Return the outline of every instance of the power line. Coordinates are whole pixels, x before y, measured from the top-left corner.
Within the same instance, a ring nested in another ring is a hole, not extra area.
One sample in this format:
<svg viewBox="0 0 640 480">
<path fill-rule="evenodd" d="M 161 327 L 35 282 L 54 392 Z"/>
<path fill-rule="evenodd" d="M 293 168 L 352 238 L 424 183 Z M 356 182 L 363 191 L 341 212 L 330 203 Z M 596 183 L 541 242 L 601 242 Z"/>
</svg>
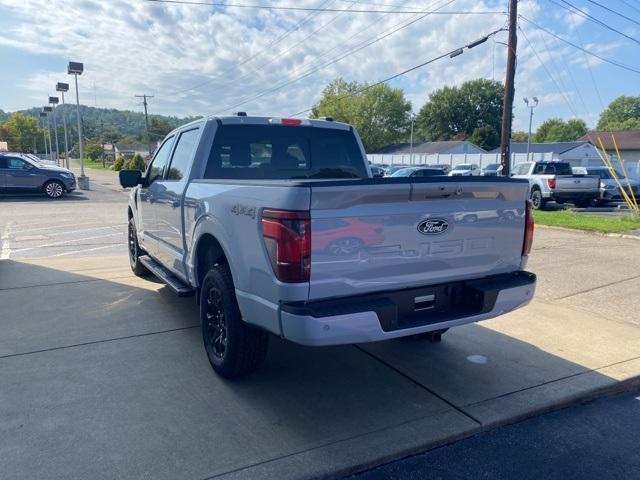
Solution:
<svg viewBox="0 0 640 480">
<path fill-rule="evenodd" d="M 636 21 L 636 20 L 625 15 L 598 2 L 594 0 L 586 0 L 589 2 L 620 17 L 640 26 L 640 22 Z"/>
<path fill-rule="evenodd" d="M 575 109 L 566 94 L 562 89 L 543 61 L 526 34 L 522 28 L 518 26 L 518 28 L 523 35 L 529 47 L 532 51 L 545 71 L 556 87 L 559 93 L 563 98 L 576 118 L 579 117 Z"/>
<path fill-rule="evenodd" d="M 282 41 L 287 37 L 320 13 L 320 12 L 315 11 L 306 16 L 299 22 L 295 24 L 265 46 L 257 52 L 241 61 L 224 72 L 217 75 L 193 86 L 173 92 L 171 95 L 176 95 L 184 93 L 188 91 L 194 90 L 211 83 L 211 82 L 228 74 L 246 64 L 278 43 Z M 334 3 L 336 0 L 325 0 L 319 4 L 320 8 L 324 5 Z"/>
<path fill-rule="evenodd" d="M 574 13 L 601 26 L 626 38 L 640 45 L 640 41 L 632 37 L 600 20 L 570 3 L 565 0 L 558 0 L 566 5 L 559 3 L 554 0 L 548 0 L 552 3 L 572 13 Z"/>
<path fill-rule="evenodd" d="M 342 8 L 325 8 L 309 7 L 289 6 L 269 5 L 249 4 L 210 2 L 204 2 L 193 0 L 144 0 L 148 2 L 205 6 L 212 6 L 232 8 L 249 8 L 271 10 L 296 11 L 338 12 L 359 13 L 381 13 L 404 14 L 411 14 L 426 13 L 422 10 L 386 10 L 364 9 L 353 10 Z M 459 11 L 429 12 L 441 15 L 487 15 L 504 14 L 507 12 L 501 11 L 482 11 L 463 10 Z"/>
<path fill-rule="evenodd" d="M 429 15 L 429 12 L 403 24 L 399 23 L 400 26 L 387 31 L 384 35 L 379 35 L 370 41 L 366 40 L 355 47 L 339 55 L 316 67 L 309 70 L 295 78 L 288 80 L 281 84 L 262 91 L 252 96 L 243 98 L 240 102 L 226 107 L 219 112 L 221 112 L 241 106 L 248 102 L 262 97 L 265 95 L 276 91 L 309 76 L 318 71 L 336 63 L 343 59 L 356 53 L 368 47 L 413 24 Z M 457 0 L 450 0 L 438 8 L 443 8 Z"/>
<path fill-rule="evenodd" d="M 602 56 L 561 37 L 558 35 L 546 29 L 535 22 L 521 15 L 519 16 L 524 20 L 542 31 L 567 44 L 577 49 L 602 61 L 626 70 L 635 73 L 640 74 L 640 70 L 633 67 Z"/>
<path fill-rule="evenodd" d="M 639 13 L 640 13 L 640 8 L 634 6 L 626 0 L 619 0 L 623 3 L 630 8 L 634 10 Z"/>
<path fill-rule="evenodd" d="M 424 62 L 409 68 L 384 79 L 372 84 L 366 86 L 356 91 L 337 98 L 333 101 L 337 101 L 357 95 L 377 86 L 395 79 L 399 77 L 423 67 L 443 58 L 448 56 L 452 58 L 459 55 L 465 47 L 466 49 L 472 48 L 484 42 L 494 35 L 506 29 L 501 28 L 491 32 L 475 42 L 471 42 L 461 47 L 456 48 Z M 293 117 L 311 111 L 313 107 L 292 114 Z"/>
</svg>

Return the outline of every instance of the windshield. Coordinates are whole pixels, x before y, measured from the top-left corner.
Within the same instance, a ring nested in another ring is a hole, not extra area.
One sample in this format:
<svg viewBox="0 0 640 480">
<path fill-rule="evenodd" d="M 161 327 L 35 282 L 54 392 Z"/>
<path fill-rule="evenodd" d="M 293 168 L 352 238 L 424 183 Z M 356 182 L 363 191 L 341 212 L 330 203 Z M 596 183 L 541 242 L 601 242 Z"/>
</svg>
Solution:
<svg viewBox="0 0 640 480">
<path fill-rule="evenodd" d="M 391 176 L 392 177 L 409 177 L 415 170 L 416 169 L 410 168 L 403 168 L 394 172 Z"/>
<path fill-rule="evenodd" d="M 455 165 L 454 170 L 469 170 L 473 167 L 472 166 L 471 164 L 460 164 L 456 166 Z"/>
<path fill-rule="evenodd" d="M 597 175 L 602 179 L 612 179 L 614 178 L 610 170 L 606 169 L 587 169 L 587 173 L 590 175 Z M 620 179 L 625 177 L 620 173 L 621 172 L 616 171 L 614 171 L 617 178 Z"/>
<path fill-rule="evenodd" d="M 490 164 L 485 167 L 485 170 L 498 170 L 500 164 Z"/>
<path fill-rule="evenodd" d="M 204 178 L 235 179 L 293 179 L 316 178 L 368 178 L 363 156 L 352 131 L 303 126 L 261 125 L 222 125 L 216 133 L 214 142 L 209 158 Z"/>
</svg>

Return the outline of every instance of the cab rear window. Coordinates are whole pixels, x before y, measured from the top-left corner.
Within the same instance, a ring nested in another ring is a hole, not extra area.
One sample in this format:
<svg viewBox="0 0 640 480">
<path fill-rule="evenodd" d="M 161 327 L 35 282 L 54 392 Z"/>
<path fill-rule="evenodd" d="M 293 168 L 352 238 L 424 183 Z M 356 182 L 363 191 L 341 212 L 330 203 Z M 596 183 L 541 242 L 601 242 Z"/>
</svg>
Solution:
<svg viewBox="0 0 640 480">
<path fill-rule="evenodd" d="M 282 179 L 367 178 L 365 162 L 353 132 L 334 129 L 305 126 L 259 125 L 222 125 L 217 130 L 206 168 L 204 178 L 217 179 Z"/>
</svg>

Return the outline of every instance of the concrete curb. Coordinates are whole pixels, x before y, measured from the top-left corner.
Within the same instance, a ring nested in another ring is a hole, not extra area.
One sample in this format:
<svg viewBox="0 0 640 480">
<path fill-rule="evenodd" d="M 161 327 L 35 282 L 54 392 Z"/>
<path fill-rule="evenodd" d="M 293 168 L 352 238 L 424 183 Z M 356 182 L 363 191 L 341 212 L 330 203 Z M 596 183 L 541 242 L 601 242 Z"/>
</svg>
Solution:
<svg viewBox="0 0 640 480">
<path fill-rule="evenodd" d="M 535 228 L 539 228 L 553 230 L 568 232 L 580 233 L 593 236 L 605 237 L 614 238 L 622 238 L 627 239 L 640 240 L 640 235 L 635 235 L 620 233 L 607 233 L 601 232 L 567 228 L 566 227 L 552 226 L 539 224 L 535 224 Z"/>
</svg>

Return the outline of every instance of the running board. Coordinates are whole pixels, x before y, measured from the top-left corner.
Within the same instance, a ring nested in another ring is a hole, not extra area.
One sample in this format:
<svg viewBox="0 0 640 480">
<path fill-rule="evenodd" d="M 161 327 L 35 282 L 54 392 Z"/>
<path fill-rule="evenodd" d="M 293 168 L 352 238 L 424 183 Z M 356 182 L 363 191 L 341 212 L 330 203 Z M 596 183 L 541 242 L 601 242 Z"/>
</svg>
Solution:
<svg viewBox="0 0 640 480">
<path fill-rule="evenodd" d="M 163 282 L 180 297 L 185 297 L 194 295 L 195 291 L 187 285 L 180 279 L 167 269 L 161 265 L 149 256 L 145 255 L 139 257 L 138 260 L 154 275 Z"/>
</svg>

